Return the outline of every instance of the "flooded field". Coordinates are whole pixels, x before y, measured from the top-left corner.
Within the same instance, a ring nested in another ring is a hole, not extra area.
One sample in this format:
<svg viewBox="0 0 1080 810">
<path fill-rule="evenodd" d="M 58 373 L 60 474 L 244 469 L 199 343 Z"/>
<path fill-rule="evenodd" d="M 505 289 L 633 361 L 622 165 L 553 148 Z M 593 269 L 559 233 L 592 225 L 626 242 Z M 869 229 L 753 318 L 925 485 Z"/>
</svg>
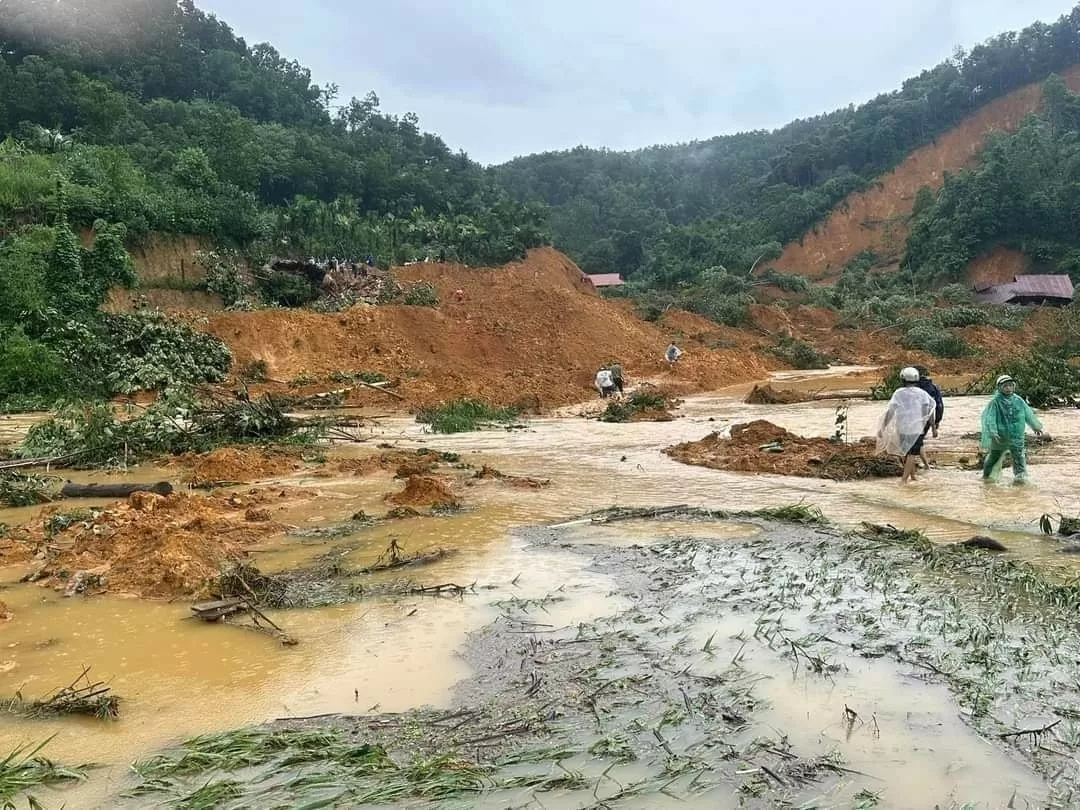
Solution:
<svg viewBox="0 0 1080 810">
<path fill-rule="evenodd" d="M 694 663 L 743 661 L 759 699 L 737 727 L 724 726 L 740 750 L 755 738 L 782 739 L 799 763 L 816 762 L 812 788 L 784 772 L 786 754 L 757 774 L 739 775 L 738 785 L 752 785 L 775 770 L 793 807 L 1044 807 L 1050 799 L 1049 775 L 974 732 L 948 683 L 916 680 L 892 659 L 846 654 L 842 673 L 826 679 L 792 667 L 780 644 L 743 645 L 757 628 L 749 601 L 733 613 L 725 566 L 742 567 L 768 582 L 753 545 L 774 530 L 759 521 L 637 520 L 567 526 L 540 544 L 525 526 L 563 522 L 595 509 L 673 505 L 737 511 L 805 502 L 843 528 L 870 522 L 920 531 L 942 544 L 981 534 L 998 538 L 1019 558 L 1069 578 L 1080 563 L 1038 532 L 1042 513 L 1075 514 L 1074 484 L 1080 474 L 1080 412 L 1059 410 L 1041 415 L 1054 442 L 1032 454 L 1030 486 L 987 485 L 958 461 L 978 454 L 973 438 L 985 397 L 947 398 L 941 438 L 926 445 L 939 466 L 908 487 L 890 479 L 844 482 L 725 472 L 678 464 L 660 450 L 759 417 L 802 435 L 832 435 L 835 400 L 765 407 L 742 404 L 747 386 L 688 399 L 673 422 L 610 424 L 568 416 L 531 419 L 524 428 L 434 437 L 408 417 L 385 418 L 360 432 L 361 443 L 334 447 L 333 459 L 371 454 L 379 443 L 457 453 L 468 465 L 490 464 L 505 473 L 551 480 L 546 488 L 520 489 L 488 481 L 461 480 L 458 491 L 465 508 L 457 513 L 314 532 L 348 523 L 354 513 L 383 514 L 385 495 L 403 487 L 389 472 L 362 478 L 298 472 L 279 482 L 320 496 L 288 507 L 274 518 L 296 530 L 254 547 L 254 563 L 264 572 L 293 570 L 335 551 L 352 567 L 370 565 L 394 541 L 412 553 L 447 548 L 456 553 L 403 575 L 390 571 L 371 575 L 372 583 L 456 584 L 467 590 L 460 598 L 407 594 L 315 608 L 268 611 L 300 644 L 285 649 L 263 634 L 190 620 L 189 601 L 159 602 L 108 596 L 66 598 L 52 590 L 17 582 L 25 568 L 0 569 L 1 597 L 16 618 L 0 627 L 0 695 L 38 696 L 71 681 L 87 665 L 122 698 L 120 720 L 0 718 L 0 740 L 13 744 L 54 736 L 46 752 L 57 761 L 99 763 L 85 785 L 40 794 L 47 807 L 109 807 L 133 782 L 129 763 L 196 735 L 276 720 L 336 713 L 370 715 L 429 707 L 451 713 L 476 688 L 483 655 L 469 645 L 470 634 L 506 632 L 508 615 L 569 642 L 586 625 L 619 635 L 635 627 L 643 643 L 602 663 L 605 671 L 639 672 L 670 655 L 679 668 Z M 705 724 L 663 738 L 691 763 L 669 793 L 615 796 L 619 807 L 734 807 L 757 798 L 757 787 L 697 791 L 715 775 L 697 775 L 707 754 L 690 750 L 713 727 Z M 845 369 L 780 375 L 773 381 L 810 391 L 859 391 L 876 375 Z M 707 551 L 663 575 L 643 569 L 634 547 L 679 549 L 690 540 Z M 872 435 L 884 404 L 852 399 L 848 413 L 849 437 Z M 618 792 L 605 788 L 588 801 L 585 793 L 563 786 L 531 807 L 584 807 Z M 657 704 L 684 689 L 690 715 L 703 694 L 674 676 L 643 699 Z M 596 781 L 604 768 L 579 749 L 565 763 Z M 661 779 L 642 752 L 622 781 Z M 125 480 L 178 479 L 176 470 L 144 468 Z M 530 806 L 532 793 L 493 796 L 491 806 Z M 16 526 L 39 510 L 25 509 L 0 513 L 0 522 Z M 808 623 L 811 609 L 791 605 L 790 622 Z M 163 796 L 143 796 L 125 806 L 160 806 Z M 542 690 L 571 683 L 569 670 Z M 612 728 L 631 720 L 613 709 Z M 833 752 L 843 755 L 833 766 L 818 761 Z M 786 556 L 773 573 L 797 564 Z"/>
</svg>

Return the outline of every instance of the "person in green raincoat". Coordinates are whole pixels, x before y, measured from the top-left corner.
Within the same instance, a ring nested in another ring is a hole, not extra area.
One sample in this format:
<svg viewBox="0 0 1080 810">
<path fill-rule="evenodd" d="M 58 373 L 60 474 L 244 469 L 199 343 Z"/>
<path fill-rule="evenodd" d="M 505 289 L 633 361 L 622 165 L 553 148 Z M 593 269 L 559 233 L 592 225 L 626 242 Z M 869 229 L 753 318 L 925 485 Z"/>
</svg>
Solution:
<svg viewBox="0 0 1080 810">
<path fill-rule="evenodd" d="M 986 453 L 983 469 L 983 481 L 1000 480 L 1004 454 L 1008 451 L 1011 455 L 1015 483 L 1024 483 L 1027 479 L 1025 444 L 1026 429 L 1029 425 L 1037 435 L 1042 435 L 1043 426 L 1028 403 L 1015 393 L 1016 384 L 1012 377 L 1002 374 L 996 381 L 997 391 L 982 413 L 981 447 Z"/>
</svg>

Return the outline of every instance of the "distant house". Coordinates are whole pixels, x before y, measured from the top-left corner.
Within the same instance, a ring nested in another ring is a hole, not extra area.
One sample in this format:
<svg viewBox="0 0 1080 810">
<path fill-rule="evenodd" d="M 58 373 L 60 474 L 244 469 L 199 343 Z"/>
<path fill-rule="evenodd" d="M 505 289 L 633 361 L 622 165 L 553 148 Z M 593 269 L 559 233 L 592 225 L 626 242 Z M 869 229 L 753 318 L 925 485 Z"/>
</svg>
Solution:
<svg viewBox="0 0 1080 810">
<path fill-rule="evenodd" d="M 620 274 L 616 273 L 611 273 L 607 274 L 596 274 L 586 275 L 595 288 L 614 287 L 622 286 L 625 283 Z"/>
<path fill-rule="evenodd" d="M 1042 305 L 1065 306 L 1073 302 L 1074 290 L 1070 277 L 1066 275 L 1033 275 L 1014 276 L 1014 281 L 1006 284 L 976 286 L 975 291 L 975 299 L 981 303 L 1025 305 Z"/>
</svg>

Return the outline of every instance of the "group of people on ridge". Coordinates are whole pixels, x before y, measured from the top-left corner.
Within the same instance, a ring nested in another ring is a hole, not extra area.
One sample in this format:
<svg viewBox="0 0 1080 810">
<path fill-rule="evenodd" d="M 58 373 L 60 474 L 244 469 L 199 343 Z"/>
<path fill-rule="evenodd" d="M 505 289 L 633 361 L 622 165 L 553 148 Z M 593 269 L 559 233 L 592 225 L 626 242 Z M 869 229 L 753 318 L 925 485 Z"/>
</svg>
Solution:
<svg viewBox="0 0 1080 810">
<path fill-rule="evenodd" d="M 944 411 L 944 403 L 940 392 L 924 367 L 904 367 L 900 373 L 901 385 L 894 393 L 878 428 L 878 450 L 904 457 L 902 483 L 916 480 L 916 471 L 920 457 L 924 466 L 929 466 L 922 445 L 928 432 L 937 438 Z M 1026 428 L 1031 427 L 1036 435 L 1042 435 L 1043 426 L 1028 403 L 1016 393 L 1016 382 L 1010 375 L 1000 375 L 996 381 L 996 392 L 981 415 L 981 446 L 985 454 L 982 470 L 983 480 L 999 480 L 1006 452 L 1011 456 L 1014 478 L 1018 484 L 1027 481 L 1026 448 Z"/>
</svg>

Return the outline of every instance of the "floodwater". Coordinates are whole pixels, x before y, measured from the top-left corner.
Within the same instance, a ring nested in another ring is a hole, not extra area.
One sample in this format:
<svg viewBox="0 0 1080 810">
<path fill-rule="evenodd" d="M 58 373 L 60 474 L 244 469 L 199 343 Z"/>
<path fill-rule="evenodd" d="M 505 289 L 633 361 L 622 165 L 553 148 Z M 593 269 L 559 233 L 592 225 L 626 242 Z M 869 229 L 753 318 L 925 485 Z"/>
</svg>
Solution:
<svg viewBox="0 0 1080 810">
<path fill-rule="evenodd" d="M 363 434 L 364 443 L 336 448 L 341 455 L 369 454 L 376 442 L 457 452 L 470 464 L 489 463 L 505 473 L 552 479 L 550 488 L 524 491 L 486 480 L 464 490 L 465 513 L 383 525 L 331 540 L 279 538 L 257 552 L 255 563 L 265 570 L 287 569 L 339 545 L 350 547 L 349 565 L 371 562 L 394 539 L 411 552 L 443 546 L 458 552 L 412 575 L 428 583 L 476 584 L 476 591 L 458 600 L 417 596 L 271 614 L 300 644 L 286 649 L 262 634 L 187 620 L 188 603 L 156 603 L 108 597 L 66 599 L 38 586 L 15 584 L 22 570 L 0 570 L 0 595 L 16 617 L 0 627 L 0 695 L 36 697 L 73 680 L 86 666 L 124 698 L 117 722 L 70 719 L 31 722 L 0 717 L 0 752 L 55 734 L 45 753 L 63 762 L 90 761 L 102 764 L 85 786 L 45 795 L 46 806 L 96 807 L 127 784 L 127 763 L 189 736 L 285 717 L 338 712 L 394 711 L 448 703 L 454 684 L 468 673 L 456 654 L 467 633 L 494 620 L 497 600 L 565 597 L 546 606 L 538 621 L 562 626 L 614 613 L 623 607 L 614 581 L 587 568 L 588 560 L 525 547 L 511 532 L 514 526 L 563 518 L 601 507 L 685 504 L 735 510 L 806 501 L 842 525 L 870 521 L 920 529 L 943 543 L 984 533 L 998 538 L 1025 559 L 1071 570 L 1080 560 L 1055 553 L 1056 543 L 1038 534 L 1041 514 L 1075 513 L 1074 486 L 1080 471 L 1080 411 L 1057 411 L 1041 415 L 1054 443 L 1032 455 L 1029 486 L 983 485 L 978 473 L 957 468 L 956 459 L 977 456 L 976 440 L 961 437 L 977 430 L 984 397 L 948 398 L 941 438 L 926 445 L 942 464 L 905 488 L 894 479 L 842 482 L 723 472 L 678 464 L 659 450 L 758 417 L 805 435 L 833 435 L 835 400 L 780 406 L 747 406 L 740 401 L 749 385 L 688 399 L 672 423 L 607 424 L 579 418 L 536 418 L 524 428 L 435 437 L 407 417 L 388 418 Z M 856 735 L 844 742 L 854 767 L 880 774 L 885 795 L 901 795 L 917 773 L 929 786 L 921 796 L 985 801 L 984 806 L 1004 806 L 1010 797 L 999 792 L 1022 779 L 960 722 L 944 688 L 918 686 L 918 694 L 893 671 L 868 663 L 865 672 L 852 674 L 850 690 L 771 681 L 772 723 L 811 745 L 839 733 L 820 717 L 837 719 L 845 699 L 864 716 L 875 715 L 881 735 Z M 355 511 L 382 512 L 382 494 L 401 485 L 385 475 L 359 479 L 295 478 L 288 483 L 317 489 L 326 496 L 299 506 L 284 519 L 303 529 L 339 523 Z M 588 541 L 618 543 L 693 536 L 724 542 L 754 531 L 753 527 L 631 522 L 592 531 Z M 776 374 L 773 383 L 820 392 L 856 392 L 875 376 L 864 368 Z M 851 399 L 848 416 L 850 438 L 873 434 L 884 404 Z M 35 510 L 3 510 L 0 523 L 24 522 Z M 150 480 L 177 473 L 147 468 L 135 473 Z"/>
</svg>

